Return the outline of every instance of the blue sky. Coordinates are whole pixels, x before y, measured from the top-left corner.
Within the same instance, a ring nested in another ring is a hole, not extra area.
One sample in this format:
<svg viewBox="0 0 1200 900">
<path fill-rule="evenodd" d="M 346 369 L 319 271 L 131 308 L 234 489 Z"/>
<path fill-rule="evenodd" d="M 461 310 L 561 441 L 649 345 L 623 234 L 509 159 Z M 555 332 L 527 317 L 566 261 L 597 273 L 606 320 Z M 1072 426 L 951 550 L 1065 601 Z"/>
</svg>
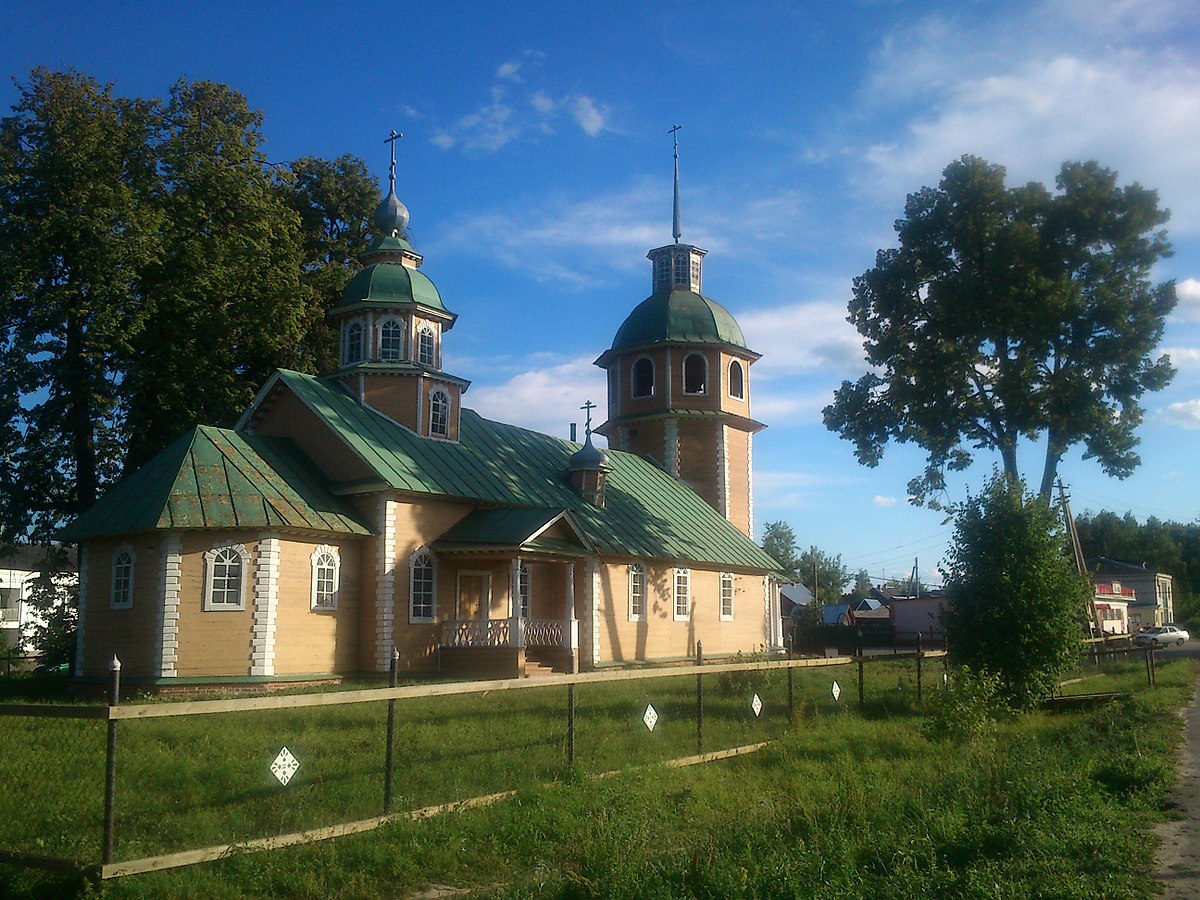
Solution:
<svg viewBox="0 0 1200 900">
<path fill-rule="evenodd" d="M 262 111 L 270 159 L 357 154 L 386 183 L 388 131 L 400 130 L 397 192 L 411 211 L 413 239 L 445 301 L 460 317 L 445 346 L 446 369 L 473 381 L 465 401 L 488 416 L 564 435 L 585 399 L 605 402 L 604 373 L 592 365 L 629 311 L 650 292 L 646 251 L 671 241 L 671 126 L 679 123 L 684 240 L 707 249 L 704 292 L 733 312 L 761 359 L 752 370 L 753 414 L 770 426 L 754 440 L 756 519 L 790 521 L 804 545 L 815 544 L 877 578 L 907 575 L 916 556 L 930 581 L 952 532 L 939 513 L 906 505 L 905 485 L 922 467 L 921 453 L 892 446 L 877 470 L 857 466 L 850 445 L 824 430 L 819 412 L 840 382 L 864 372 L 859 337 L 844 320 L 852 282 L 892 240 L 906 193 L 938 181 L 945 164 L 968 152 L 1007 166 L 1011 184 L 1035 179 L 1050 184 L 1064 159 L 1094 159 L 1161 193 L 1176 253 L 1156 274 L 1179 282 L 1180 304 L 1163 341 L 1180 371 L 1170 389 L 1147 398 L 1140 470 L 1126 482 L 1109 479 L 1076 451 L 1060 466 L 1076 511 L 1107 509 L 1193 522 L 1200 508 L 1200 12 L 1192 0 L 1060 0 L 1052 2 L 603 3 L 479 3 L 341 4 L 37 2 L 9 1 L 0 38 L 0 72 L 20 78 L 34 65 L 79 69 L 132 96 L 163 96 L 178 77 L 229 82 Z M 951 488 L 950 501 L 982 483 L 995 459 L 986 456 Z M 1036 448 L 1024 448 L 1023 467 L 1035 481 L 1040 471 Z M 17 91 L 0 83 L 0 109 L 9 109 Z"/>
</svg>

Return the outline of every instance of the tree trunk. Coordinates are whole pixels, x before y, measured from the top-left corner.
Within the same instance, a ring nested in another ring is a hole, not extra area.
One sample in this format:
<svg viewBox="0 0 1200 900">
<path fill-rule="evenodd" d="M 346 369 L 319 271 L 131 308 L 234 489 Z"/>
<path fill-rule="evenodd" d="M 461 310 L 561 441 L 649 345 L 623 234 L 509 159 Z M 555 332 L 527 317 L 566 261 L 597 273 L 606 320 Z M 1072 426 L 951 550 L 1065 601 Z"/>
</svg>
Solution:
<svg viewBox="0 0 1200 900">
<path fill-rule="evenodd" d="M 1057 473 L 1057 466 L 1065 450 L 1056 438 L 1052 431 L 1047 438 L 1047 447 L 1042 478 L 1039 491 L 1039 496 L 1045 503 L 1049 504 Z"/>
</svg>

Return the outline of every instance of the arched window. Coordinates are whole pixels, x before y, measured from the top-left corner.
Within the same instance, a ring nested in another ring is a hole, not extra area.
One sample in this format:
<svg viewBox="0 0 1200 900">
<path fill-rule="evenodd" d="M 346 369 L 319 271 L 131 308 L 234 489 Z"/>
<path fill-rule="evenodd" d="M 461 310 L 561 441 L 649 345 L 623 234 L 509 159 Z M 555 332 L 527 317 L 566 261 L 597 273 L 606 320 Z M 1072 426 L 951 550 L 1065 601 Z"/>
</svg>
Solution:
<svg viewBox="0 0 1200 900">
<path fill-rule="evenodd" d="M 707 361 L 701 354 L 693 353 L 686 357 L 684 363 L 684 393 L 689 394 L 706 394 L 707 368 Z"/>
<path fill-rule="evenodd" d="M 118 549 L 112 560 L 111 609 L 127 609 L 132 607 L 132 589 L 135 557 L 131 548 L 123 547 Z"/>
<path fill-rule="evenodd" d="M 530 572 L 528 564 L 523 561 L 519 563 L 518 574 L 518 590 L 520 614 L 521 618 L 528 618 L 530 614 Z"/>
<path fill-rule="evenodd" d="M 729 395 L 734 398 L 739 399 L 744 399 L 744 375 L 741 363 L 737 359 L 730 362 L 729 373 Z"/>
<path fill-rule="evenodd" d="M 337 548 L 325 545 L 316 548 L 311 557 L 312 570 L 311 593 L 311 608 L 315 610 L 333 610 L 337 608 L 340 576 L 340 556 Z"/>
<path fill-rule="evenodd" d="M 646 590 L 646 570 L 644 565 L 640 563 L 634 563 L 629 566 L 629 621 L 640 621 L 645 614 Z"/>
<path fill-rule="evenodd" d="M 436 586 L 436 570 L 434 557 L 428 549 L 422 548 L 413 554 L 410 560 L 410 622 L 432 622 L 436 620 L 435 590 Z"/>
<path fill-rule="evenodd" d="M 404 331 L 403 324 L 393 319 L 389 319 L 382 324 L 380 331 L 380 359 L 387 361 L 397 361 L 402 359 Z"/>
<path fill-rule="evenodd" d="M 448 437 L 449 402 L 449 396 L 440 389 L 433 392 L 430 399 L 430 435 Z"/>
<path fill-rule="evenodd" d="M 674 283 L 677 285 L 685 285 L 689 284 L 689 261 L 687 256 L 682 254 L 674 257 L 673 266 Z"/>
<path fill-rule="evenodd" d="M 418 331 L 418 362 L 423 365 L 433 367 L 436 365 L 435 360 L 435 338 L 433 330 L 430 326 L 422 324 Z"/>
<path fill-rule="evenodd" d="M 651 397 L 654 393 L 654 362 L 645 356 L 635 361 L 632 372 L 632 394 L 633 398 Z"/>
<path fill-rule="evenodd" d="M 363 358 L 363 327 L 361 323 L 356 322 L 347 327 L 346 337 L 345 364 L 351 364 L 361 362 Z"/>
<path fill-rule="evenodd" d="M 208 550 L 204 555 L 206 580 L 205 584 L 204 609 L 208 611 L 244 609 L 245 578 L 248 569 L 249 554 L 240 544 Z"/>
</svg>

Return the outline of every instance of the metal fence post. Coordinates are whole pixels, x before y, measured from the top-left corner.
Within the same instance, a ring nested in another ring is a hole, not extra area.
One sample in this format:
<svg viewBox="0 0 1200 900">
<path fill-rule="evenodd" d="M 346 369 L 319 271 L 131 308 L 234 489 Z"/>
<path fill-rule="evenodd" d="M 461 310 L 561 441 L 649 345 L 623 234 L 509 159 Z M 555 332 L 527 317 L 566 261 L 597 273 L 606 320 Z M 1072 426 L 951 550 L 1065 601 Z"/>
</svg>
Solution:
<svg viewBox="0 0 1200 900">
<path fill-rule="evenodd" d="M 395 718 L 396 700 L 389 697 L 388 704 L 385 767 L 384 780 L 384 814 L 391 814 L 393 810 L 393 780 L 394 758 Z M 389 673 L 389 688 L 397 687 L 399 652 L 394 646 Z"/>
<path fill-rule="evenodd" d="M 575 720 L 576 710 L 575 683 L 568 684 L 567 723 L 567 760 L 568 766 L 573 766 L 575 761 Z"/>
<path fill-rule="evenodd" d="M 702 753 L 703 719 L 703 677 L 699 670 L 703 663 L 702 643 L 697 640 L 696 649 L 696 664 L 697 668 L 696 685 L 696 721 L 697 725 L 696 738 L 696 752 L 698 756 Z"/>
<path fill-rule="evenodd" d="M 117 746 L 117 721 L 111 717 L 112 709 L 119 704 L 121 663 L 115 653 L 110 665 L 111 677 L 109 687 L 108 701 L 110 716 L 107 723 L 107 737 L 102 862 L 105 865 L 111 864 L 113 857 L 115 834 L 116 750 Z"/>
<path fill-rule="evenodd" d="M 857 655 L 858 685 L 859 703 L 860 713 L 865 711 L 864 675 L 863 644 L 863 632 L 861 626 L 857 630 Z"/>
<path fill-rule="evenodd" d="M 922 641 L 921 635 L 918 631 L 916 638 L 916 668 L 917 696 L 918 704 L 922 703 L 922 666 L 923 662 Z"/>
<path fill-rule="evenodd" d="M 1149 645 L 1149 657 L 1150 679 L 1150 683 L 1153 687 L 1156 683 L 1157 674 L 1156 669 L 1157 664 L 1156 655 L 1157 645 L 1153 643 Z"/>
</svg>

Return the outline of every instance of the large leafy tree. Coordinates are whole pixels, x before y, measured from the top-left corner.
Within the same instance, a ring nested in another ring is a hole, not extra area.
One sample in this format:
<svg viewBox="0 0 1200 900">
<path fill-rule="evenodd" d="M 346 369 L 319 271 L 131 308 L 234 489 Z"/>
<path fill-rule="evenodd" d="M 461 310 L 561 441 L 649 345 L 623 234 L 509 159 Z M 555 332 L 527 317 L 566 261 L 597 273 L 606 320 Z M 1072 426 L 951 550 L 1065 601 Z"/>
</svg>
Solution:
<svg viewBox="0 0 1200 900">
<path fill-rule="evenodd" d="M 945 473 L 969 467 L 974 449 L 999 452 L 1007 479 L 1019 479 L 1018 450 L 1023 438 L 1045 441 L 1038 492 L 1048 497 L 1063 453 L 1080 443 L 1110 476 L 1125 477 L 1138 465 L 1136 428 L 1143 419 L 1142 394 L 1163 388 L 1174 374 L 1168 357 L 1154 357 L 1166 317 L 1177 301 L 1173 282 L 1152 286 L 1149 273 L 1156 262 L 1170 253 L 1156 192 L 1135 184 L 1119 188 L 1116 173 L 1093 163 L 1063 163 L 1054 194 L 1038 183 L 1008 189 L 1003 168 L 966 155 L 945 168 L 940 186 L 911 193 L 896 228 L 900 247 L 878 251 L 874 267 L 855 279 L 848 317 L 862 335 L 870 371 L 855 382 L 844 381 L 823 413 L 826 426 L 854 443 L 860 463 L 876 466 L 888 442 L 915 443 L 927 452 L 926 470 L 908 486 L 917 502 L 929 500 L 945 489 Z"/>
<path fill-rule="evenodd" d="M 0 124 L 0 464 L 0 540 L 47 539 L 64 520 L 94 502 L 106 483 L 146 460 L 196 421 L 228 426 L 273 367 L 284 365 L 316 372 L 328 363 L 331 338 L 323 323 L 336 283 L 344 283 L 366 243 L 366 225 L 377 192 L 362 163 L 346 156 L 332 164 L 308 157 L 291 167 L 268 162 L 262 151 L 262 116 L 226 85 L 179 81 L 165 101 L 128 99 L 81 73 L 36 69 L 18 86 L 19 100 Z"/>
<path fill-rule="evenodd" d="M 783 580 L 794 583 L 801 582 L 820 602 L 838 602 L 850 576 L 839 555 L 830 554 L 813 547 L 800 552 L 795 531 L 791 525 L 783 521 L 765 523 L 762 542 L 763 549 L 781 564 Z"/>
<path fill-rule="evenodd" d="M 950 602 L 943 616 L 952 663 L 998 677 L 1005 696 L 1016 707 L 1026 707 L 1051 694 L 1061 673 L 1077 662 L 1085 612 L 1091 593 L 1087 579 L 1075 570 L 1063 524 L 1053 509 L 1026 492 L 1023 482 L 1013 482 L 997 471 L 979 495 L 970 497 L 956 509 L 955 526 L 945 576 Z"/>
<path fill-rule="evenodd" d="M 156 200 L 155 160 L 151 147 L 157 126 L 155 105 L 115 96 L 111 87 L 77 73 L 35 69 L 22 87 L 12 114 L 0 121 L 0 361 L 3 365 L 0 393 L 3 507 L 0 528 L 6 541 L 25 536 L 45 537 L 62 518 L 89 506 L 120 465 L 122 410 L 119 379 L 147 315 L 140 284 L 146 268 L 161 257 L 161 213 Z"/>
</svg>

